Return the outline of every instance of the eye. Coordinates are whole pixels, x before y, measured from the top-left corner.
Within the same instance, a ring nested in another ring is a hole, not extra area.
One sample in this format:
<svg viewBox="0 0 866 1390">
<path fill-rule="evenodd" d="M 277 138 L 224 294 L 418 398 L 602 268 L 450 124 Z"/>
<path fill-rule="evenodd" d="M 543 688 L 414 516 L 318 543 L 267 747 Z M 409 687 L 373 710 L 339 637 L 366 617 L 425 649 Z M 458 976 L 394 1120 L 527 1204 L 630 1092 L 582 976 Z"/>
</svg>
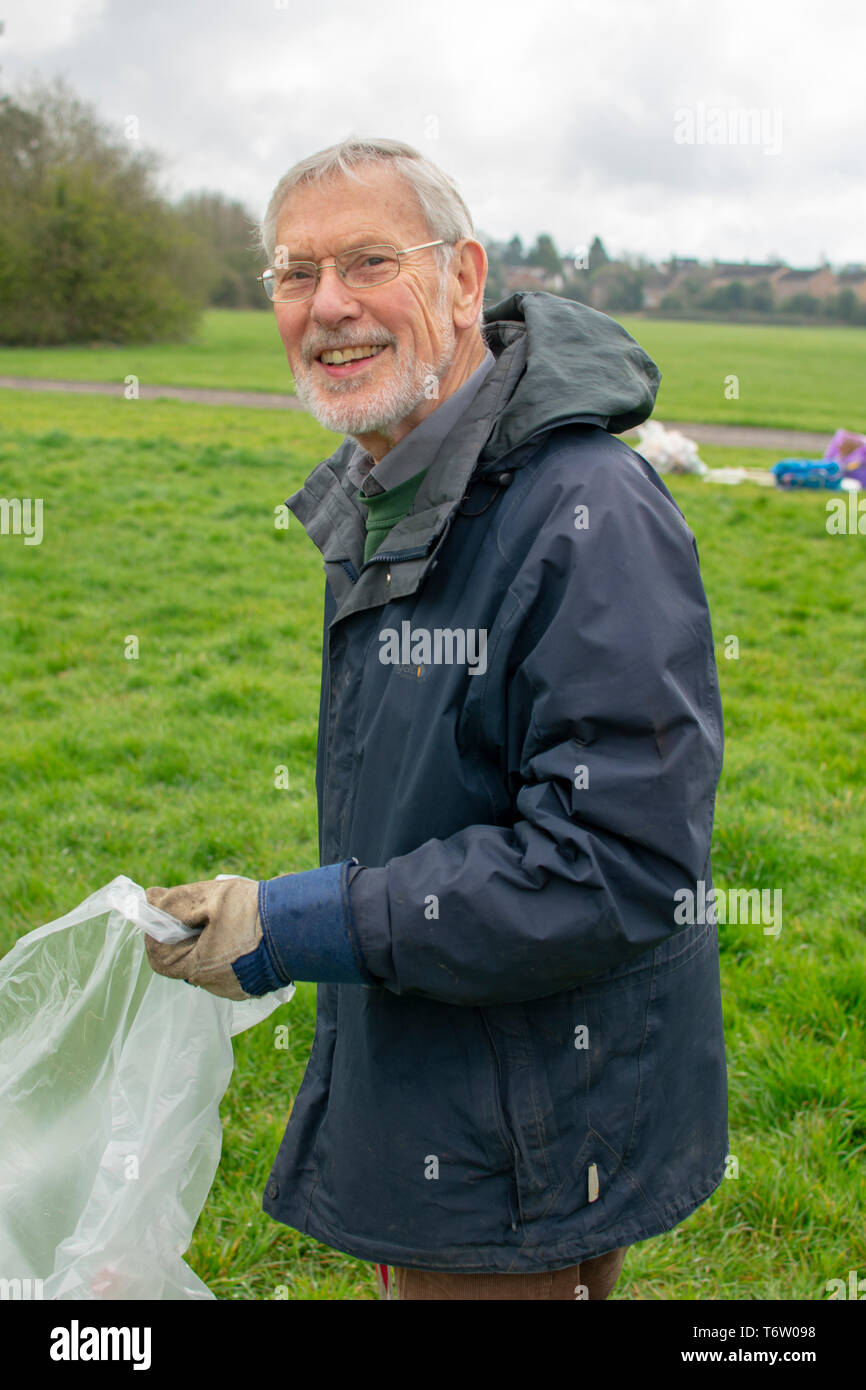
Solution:
<svg viewBox="0 0 866 1390">
<path fill-rule="evenodd" d="M 343 275 L 349 285 L 360 288 L 381 283 L 392 278 L 398 273 L 399 265 L 393 252 L 385 245 L 366 248 L 359 248 L 354 252 L 348 253 L 343 261 Z"/>
</svg>

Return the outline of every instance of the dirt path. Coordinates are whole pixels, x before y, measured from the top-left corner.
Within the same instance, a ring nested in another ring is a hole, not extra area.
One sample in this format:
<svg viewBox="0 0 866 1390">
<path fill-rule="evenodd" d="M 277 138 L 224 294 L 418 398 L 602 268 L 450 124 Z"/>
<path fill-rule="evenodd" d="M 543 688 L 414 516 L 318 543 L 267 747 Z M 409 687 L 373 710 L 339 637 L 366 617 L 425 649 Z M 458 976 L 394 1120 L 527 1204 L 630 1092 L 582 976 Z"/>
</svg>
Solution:
<svg viewBox="0 0 866 1390">
<path fill-rule="evenodd" d="M 245 406 L 268 409 L 302 409 L 294 395 L 220 390 L 214 389 L 139 385 L 137 398 L 147 400 L 166 398 L 201 404 Z M 5 376 L 0 376 L 0 388 L 110 395 L 123 398 L 126 389 L 123 384 L 100 382 L 69 381 Z"/>
<path fill-rule="evenodd" d="M 755 427 L 665 421 L 666 428 L 679 430 L 697 442 L 744 448 L 762 447 L 775 450 L 781 456 L 821 457 L 829 441 L 831 434 Z M 294 395 L 196 388 L 143 385 L 139 387 L 139 398 L 146 400 L 165 398 L 203 404 L 252 407 L 263 409 L 302 409 Z M 113 383 L 69 381 L 7 376 L 0 376 L 0 388 L 124 396 L 125 386 Z M 637 437 L 632 431 L 626 437 L 630 442 Z"/>
<path fill-rule="evenodd" d="M 820 458 L 831 439 L 831 432 L 821 433 L 759 427 L 662 421 L 667 429 L 678 430 L 699 444 L 703 443 L 745 448 L 766 448 L 775 450 L 780 456 Z M 631 443 L 632 437 L 630 433 L 627 437 Z"/>
</svg>

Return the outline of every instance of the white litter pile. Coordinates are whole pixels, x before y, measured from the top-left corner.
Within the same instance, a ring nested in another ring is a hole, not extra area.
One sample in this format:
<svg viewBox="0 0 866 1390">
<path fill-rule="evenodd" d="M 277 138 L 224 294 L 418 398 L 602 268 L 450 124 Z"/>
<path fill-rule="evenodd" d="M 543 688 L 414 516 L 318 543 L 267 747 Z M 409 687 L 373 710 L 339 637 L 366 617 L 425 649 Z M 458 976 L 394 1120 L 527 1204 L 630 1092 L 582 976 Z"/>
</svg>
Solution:
<svg viewBox="0 0 866 1390">
<path fill-rule="evenodd" d="M 180 941 L 196 933 L 147 902 L 143 888 L 121 875 L 63 917 L 23 936 L 0 964 L 0 1274 L 6 1280 L 38 1282 L 45 1299 L 210 1299 L 215 1296 L 183 1260 L 218 1167 L 222 1135 L 218 1108 L 235 1065 L 230 1037 L 267 1017 L 294 993 L 294 986 L 237 1003 L 154 973 L 146 958 L 144 933 L 165 941 Z"/>
<path fill-rule="evenodd" d="M 707 465 L 700 459 L 695 441 L 674 430 L 666 430 L 659 422 L 651 420 L 638 427 L 639 441 L 637 450 L 655 469 L 659 474 L 672 473 L 690 473 L 704 475 L 710 471 Z"/>
<path fill-rule="evenodd" d="M 710 468 L 705 476 L 703 481 L 725 484 L 738 484 L 745 481 L 754 482 L 764 486 L 775 487 L 776 483 L 775 477 L 770 470 L 740 467 Z"/>
<path fill-rule="evenodd" d="M 771 487 L 775 486 L 775 478 L 770 470 L 739 467 L 710 468 L 699 456 L 696 442 L 678 431 L 665 429 L 659 422 L 652 420 L 638 427 L 639 441 L 636 450 L 660 473 L 696 474 L 703 477 L 704 481 L 725 484 L 737 484 L 748 481 Z"/>
</svg>

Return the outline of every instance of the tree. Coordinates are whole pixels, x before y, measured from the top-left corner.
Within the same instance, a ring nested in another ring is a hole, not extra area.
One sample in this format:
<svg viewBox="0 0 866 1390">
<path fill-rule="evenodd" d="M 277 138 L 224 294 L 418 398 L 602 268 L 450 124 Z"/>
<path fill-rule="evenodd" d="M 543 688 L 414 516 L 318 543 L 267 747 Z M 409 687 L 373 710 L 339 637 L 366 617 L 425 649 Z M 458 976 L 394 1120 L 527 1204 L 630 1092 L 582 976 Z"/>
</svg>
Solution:
<svg viewBox="0 0 866 1390">
<path fill-rule="evenodd" d="M 506 296 L 506 291 L 504 274 L 505 270 L 504 254 L 506 249 L 504 244 L 479 232 L 478 238 L 484 246 L 488 257 L 488 270 L 484 293 L 484 306 L 496 304 Z"/>
<path fill-rule="evenodd" d="M 820 307 L 819 299 L 807 292 L 799 292 L 789 297 L 780 305 L 782 312 L 800 315 L 815 315 Z"/>
<path fill-rule="evenodd" d="M 127 140 L 114 138 L 88 105 L 77 100 L 63 80 L 50 85 L 36 83 L 13 99 L 5 95 L 0 102 L 0 178 L 6 191 L 0 214 L 0 296 L 4 304 L 0 342 L 32 345 L 95 341 L 128 342 L 184 337 L 192 329 L 205 301 L 207 287 L 196 270 L 207 248 L 156 190 L 156 156 L 136 151 Z"/>
<path fill-rule="evenodd" d="M 592 283 L 586 274 L 574 276 L 565 281 L 561 293 L 562 297 L 591 306 L 593 302 L 592 297 Z"/>
<path fill-rule="evenodd" d="M 522 242 L 519 236 L 515 235 L 511 239 L 506 246 L 503 257 L 505 266 L 513 267 L 525 264 L 523 247 Z"/>
<path fill-rule="evenodd" d="M 542 268 L 552 275 L 560 274 L 562 268 L 561 259 L 551 236 L 547 234 L 539 234 L 535 244 L 525 260 L 527 264 Z"/>
<path fill-rule="evenodd" d="M 828 306 L 834 316 L 848 322 L 854 322 L 857 317 L 858 302 L 856 296 L 849 286 L 841 290 L 830 299 Z"/>
<path fill-rule="evenodd" d="M 774 306 L 774 298 L 771 283 L 766 277 L 746 288 L 744 303 L 745 307 L 753 311 L 762 312 L 771 312 Z"/>
<path fill-rule="evenodd" d="M 697 307 L 697 302 L 712 278 L 712 271 L 707 267 L 701 267 L 685 276 L 679 287 L 679 291 L 685 298 L 689 306 Z"/>
<path fill-rule="evenodd" d="M 592 303 L 608 311 L 633 312 L 641 309 L 643 302 L 643 294 L 644 272 L 622 262 L 610 261 L 592 275 Z"/>
<path fill-rule="evenodd" d="M 706 310 L 725 312 L 746 307 L 748 293 L 746 285 L 741 280 L 735 280 L 709 291 L 699 300 L 699 307 Z"/>
<path fill-rule="evenodd" d="M 596 235 L 593 239 L 589 249 L 588 259 L 590 272 L 596 271 L 599 267 L 608 263 L 610 259 L 600 238 Z"/>
<path fill-rule="evenodd" d="M 202 191 L 185 195 L 177 205 L 177 211 L 192 233 L 203 237 L 208 244 L 210 255 L 201 272 L 208 278 L 210 304 L 221 307 L 269 309 L 269 303 L 261 285 L 255 280 L 261 269 L 261 256 L 256 243 L 256 224 L 242 204 L 217 192 Z"/>
</svg>

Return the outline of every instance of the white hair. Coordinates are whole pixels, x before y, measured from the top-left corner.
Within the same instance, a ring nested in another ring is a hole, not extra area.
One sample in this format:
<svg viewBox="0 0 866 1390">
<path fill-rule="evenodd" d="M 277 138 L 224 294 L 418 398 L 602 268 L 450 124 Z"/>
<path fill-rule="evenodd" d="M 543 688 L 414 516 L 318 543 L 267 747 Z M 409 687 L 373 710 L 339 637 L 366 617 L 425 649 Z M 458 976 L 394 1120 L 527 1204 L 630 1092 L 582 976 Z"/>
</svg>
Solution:
<svg viewBox="0 0 866 1390">
<path fill-rule="evenodd" d="M 409 145 L 396 140 L 350 137 L 297 163 L 280 179 L 271 196 L 261 223 L 259 236 L 260 246 L 271 265 L 275 252 L 277 219 L 287 197 L 294 188 L 321 182 L 338 174 L 364 184 L 355 170 L 358 166 L 388 161 L 395 172 L 404 178 L 413 190 L 421 212 L 430 230 L 430 240 L 442 239 L 445 244 L 433 248 L 440 274 L 440 301 L 446 291 L 446 278 L 455 254 L 454 243 L 465 238 L 475 239 L 472 217 L 453 180 L 434 164 Z M 477 323 L 482 324 L 483 308 Z"/>
</svg>

